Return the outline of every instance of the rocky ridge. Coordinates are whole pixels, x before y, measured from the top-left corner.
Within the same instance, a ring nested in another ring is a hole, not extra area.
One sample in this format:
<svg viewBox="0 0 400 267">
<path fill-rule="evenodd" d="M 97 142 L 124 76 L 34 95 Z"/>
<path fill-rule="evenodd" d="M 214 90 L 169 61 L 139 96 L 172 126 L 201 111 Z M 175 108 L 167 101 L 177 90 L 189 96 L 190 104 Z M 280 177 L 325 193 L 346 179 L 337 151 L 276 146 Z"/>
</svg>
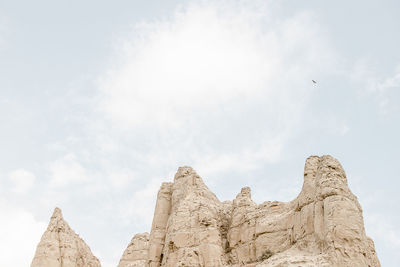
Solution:
<svg viewBox="0 0 400 267">
<path fill-rule="evenodd" d="M 376 267 L 380 266 L 372 240 L 365 235 L 361 206 L 348 187 L 346 175 L 340 163 L 331 156 L 311 156 L 306 161 L 304 172 L 304 182 L 302 190 L 296 199 L 289 202 L 267 201 L 259 205 L 252 201 L 250 188 L 244 187 L 234 200 L 222 202 L 210 191 L 196 172 L 190 167 L 180 167 L 172 183 L 163 183 L 158 193 L 152 226 L 148 242 L 142 242 L 135 247 L 135 251 L 142 251 L 137 257 L 130 257 L 128 261 L 125 252 L 119 266 L 164 267 L 186 266 L 193 267 L 241 266 L 254 267 L 319 266 Z M 147 251 L 147 261 L 144 260 L 145 251 Z M 130 243 L 135 243 L 135 239 Z"/>
<path fill-rule="evenodd" d="M 267 201 L 259 205 L 251 199 L 251 191 L 249 187 L 244 187 L 234 200 L 222 202 L 209 190 L 200 177 L 191 167 L 180 167 L 172 182 L 162 184 L 157 196 L 157 200 L 150 234 L 146 233 L 134 235 L 123 255 L 117 267 L 242 267 L 326 267 L 330 266 L 341 267 L 380 267 L 373 242 L 365 233 L 361 207 L 357 199 L 349 189 L 345 173 L 339 162 L 331 156 L 311 156 L 306 160 L 303 187 L 298 197 L 289 202 Z M 49 225 L 39 244 L 31 267 L 74 267 L 97 267 L 101 264 L 92 254 L 88 246 L 69 227 L 62 217 L 60 210 L 56 208 Z"/>
</svg>

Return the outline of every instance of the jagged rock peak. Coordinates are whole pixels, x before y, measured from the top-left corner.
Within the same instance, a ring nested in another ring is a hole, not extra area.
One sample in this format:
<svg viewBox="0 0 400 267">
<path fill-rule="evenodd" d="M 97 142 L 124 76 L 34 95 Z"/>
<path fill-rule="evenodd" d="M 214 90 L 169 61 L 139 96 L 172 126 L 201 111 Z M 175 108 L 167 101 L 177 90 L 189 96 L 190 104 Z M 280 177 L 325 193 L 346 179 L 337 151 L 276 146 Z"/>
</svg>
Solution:
<svg viewBox="0 0 400 267">
<path fill-rule="evenodd" d="M 44 233 L 37 247 L 36 252 L 31 264 L 31 267 L 99 267 L 101 266 L 99 261 L 92 253 L 90 249 L 86 244 L 70 227 L 63 217 L 61 209 L 55 208 L 46 231 Z"/>
<path fill-rule="evenodd" d="M 203 181 L 201 177 L 197 174 L 193 168 L 188 166 L 179 167 L 177 172 L 174 177 L 174 181 L 172 184 L 170 189 L 172 200 L 171 206 L 174 209 L 178 207 L 181 200 L 188 198 L 186 197 L 193 198 L 200 197 L 207 198 L 213 201 L 219 202 L 215 194 L 210 191 Z"/>
<path fill-rule="evenodd" d="M 62 212 L 60 208 L 56 207 L 53 212 L 51 219 L 63 219 Z"/>
<path fill-rule="evenodd" d="M 251 198 L 251 191 L 250 187 L 246 187 L 248 186 L 242 188 L 240 193 L 238 194 L 237 195 L 233 203 L 233 206 L 241 206 L 256 205 L 256 204 Z"/>
<path fill-rule="evenodd" d="M 245 187 L 244 187 L 241 189 L 240 196 L 251 198 L 251 188 L 247 186 Z"/>
<path fill-rule="evenodd" d="M 148 233 L 143 233 L 141 234 L 136 234 L 132 239 L 128 246 L 124 252 L 120 261 L 118 267 L 139 267 L 144 265 L 147 264 L 148 257 L 149 235 Z"/>
<path fill-rule="evenodd" d="M 303 187 L 298 197 L 289 202 L 267 201 L 259 205 L 251 201 L 251 191 L 249 187 L 244 187 L 234 200 L 221 202 L 207 187 L 197 173 L 190 167 L 179 167 L 172 183 L 163 183 L 158 194 L 151 231 L 148 243 L 143 242 L 141 246 L 136 246 L 134 251 L 141 251 L 140 256 L 145 255 L 145 247 L 148 246 L 147 262 L 140 257 L 135 260 L 131 258 L 128 266 L 155 267 L 180 266 L 213 267 L 225 266 L 237 267 L 241 266 L 254 267 L 301 266 L 315 267 L 319 266 L 350 267 L 380 267 L 372 240 L 366 236 L 364 226 L 361 207 L 357 199 L 350 191 L 345 173 L 339 162 L 331 156 L 311 156 L 306 160 Z"/>
<path fill-rule="evenodd" d="M 184 167 L 179 167 L 177 172 L 174 177 L 174 181 L 175 181 L 181 178 L 186 177 L 191 175 L 198 176 L 194 169 L 192 167 L 188 166 L 182 166 Z"/>
</svg>

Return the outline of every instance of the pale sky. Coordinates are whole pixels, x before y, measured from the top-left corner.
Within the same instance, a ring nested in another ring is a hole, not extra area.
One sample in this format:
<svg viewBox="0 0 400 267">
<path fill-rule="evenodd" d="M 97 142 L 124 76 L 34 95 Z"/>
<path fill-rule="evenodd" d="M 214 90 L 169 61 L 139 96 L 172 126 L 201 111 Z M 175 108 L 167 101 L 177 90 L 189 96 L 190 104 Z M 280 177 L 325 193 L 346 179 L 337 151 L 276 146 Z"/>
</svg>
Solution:
<svg viewBox="0 0 400 267">
<path fill-rule="evenodd" d="M 256 0 L 240 1 L 97 1 L 22 1 L 0 0 L 0 167 L 0 267 L 29 266 L 37 245 L 55 206 L 60 207 L 68 223 L 86 242 L 105 267 L 116 266 L 124 250 L 135 233 L 150 231 L 157 191 L 162 181 L 171 181 L 178 166 L 188 165 L 194 168 L 220 200 L 232 200 L 243 186 L 251 186 L 254 200 L 259 203 L 269 200 L 289 201 L 297 196 L 302 186 L 304 161 L 308 156 L 330 154 L 339 160 L 346 171 L 351 190 L 357 195 L 363 208 L 366 232 L 374 241 L 382 266 L 400 266 L 399 174 L 400 170 L 400 1 L 260 1 Z"/>
</svg>

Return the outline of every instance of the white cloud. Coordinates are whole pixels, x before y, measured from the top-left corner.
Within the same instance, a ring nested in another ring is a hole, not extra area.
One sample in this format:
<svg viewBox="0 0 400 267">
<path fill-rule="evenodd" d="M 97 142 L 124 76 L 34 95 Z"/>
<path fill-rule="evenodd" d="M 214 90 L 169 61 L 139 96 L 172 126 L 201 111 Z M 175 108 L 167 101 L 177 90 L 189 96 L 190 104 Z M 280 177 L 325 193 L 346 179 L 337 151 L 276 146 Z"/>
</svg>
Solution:
<svg viewBox="0 0 400 267">
<path fill-rule="evenodd" d="M 397 94 L 399 94 L 400 90 L 400 64 L 395 70 L 393 75 L 391 77 L 385 78 L 382 82 L 378 84 L 378 89 L 380 96 L 379 106 L 382 113 L 386 114 L 393 110 L 394 109 L 399 109 L 398 102 L 393 103 L 392 94 L 394 90 L 397 90 Z"/>
<path fill-rule="evenodd" d="M 7 18 L 3 12 L 2 13 L 0 9 L 0 52 L 5 44 L 5 41 L 4 36 L 8 33 L 8 29 L 10 28 L 9 22 Z"/>
<path fill-rule="evenodd" d="M 11 171 L 8 175 L 8 177 L 12 184 L 12 188 L 11 190 L 16 193 L 27 193 L 32 187 L 33 186 L 36 179 L 35 175 L 32 173 L 23 169 L 16 169 L 18 170 Z"/>
<path fill-rule="evenodd" d="M 31 213 L 11 205 L 0 198 L 0 248 L 2 255 L 0 258 L 0 266 L 29 266 L 33 258 L 36 247 L 40 240 L 41 234 L 46 230 L 46 223 L 42 222 L 36 220 Z"/>
<path fill-rule="evenodd" d="M 387 192 L 384 190 L 377 190 L 377 188 L 369 188 L 365 186 L 365 182 L 368 178 L 367 176 L 359 175 L 348 171 L 347 175 L 350 188 L 353 192 L 358 197 L 359 201 L 363 208 L 363 212 L 364 224 L 367 236 L 371 237 L 375 244 L 376 251 L 381 262 L 381 264 L 386 265 L 383 263 L 394 263 L 396 267 L 400 262 L 400 257 L 397 256 L 397 252 L 400 248 L 400 232 L 397 226 L 396 227 L 398 221 L 397 214 L 390 212 L 390 209 L 382 208 L 383 204 L 376 204 L 381 200 L 385 199 Z M 384 257 L 388 255 L 396 255 L 397 257 Z"/>
<path fill-rule="evenodd" d="M 369 229 L 370 233 L 375 237 L 382 239 L 389 245 L 396 249 L 396 250 L 400 249 L 400 234 L 396 227 L 390 223 L 387 219 L 384 218 L 385 216 L 374 214 L 368 214 L 368 218 L 367 221 L 370 226 Z"/>
<path fill-rule="evenodd" d="M 125 202 L 124 204 L 119 206 L 119 213 L 117 213 L 121 215 L 121 223 L 132 223 L 132 221 L 137 222 L 135 223 L 146 225 L 147 227 L 150 226 L 152 221 L 157 193 L 161 185 L 165 180 L 158 178 L 149 181 L 143 189 L 138 190 L 134 192 L 132 197 Z M 149 231 L 150 229 L 146 230 Z"/>
<path fill-rule="evenodd" d="M 386 251 L 381 248 L 385 247 L 392 251 L 391 255 L 393 255 L 393 258 L 381 259 L 381 261 L 390 262 L 400 264 L 400 258 L 397 253 L 400 248 L 400 233 L 397 226 L 393 222 L 387 215 L 378 213 L 368 213 L 364 214 L 365 222 L 365 226 L 367 230 L 367 235 L 372 237 L 375 243 L 375 245 L 379 245 L 378 249 L 382 249 L 385 253 L 388 255 L 390 254 Z"/>
<path fill-rule="evenodd" d="M 400 90 L 400 65 L 396 67 L 391 75 L 380 75 L 376 73 L 373 68 L 373 65 L 369 62 L 365 60 L 361 60 L 356 63 L 352 72 L 351 78 L 355 81 L 362 84 L 362 90 L 360 90 L 361 95 L 365 95 L 364 94 L 372 96 L 376 98 L 376 102 L 379 112 L 383 115 L 399 110 L 398 102 L 392 100 L 399 99 L 392 96 L 399 94 Z"/>
<path fill-rule="evenodd" d="M 274 9 L 260 1 L 251 2 L 241 1 L 206 1 L 177 10 L 170 19 L 144 23 L 134 26 L 132 37 L 122 39 L 117 47 L 119 58 L 112 69 L 99 79 L 101 94 L 99 106 L 114 128 L 120 129 L 123 134 L 128 133 L 133 141 L 137 135 L 147 141 L 135 146 L 135 153 L 159 166 L 165 164 L 197 164 L 206 169 L 215 169 L 217 161 L 227 168 L 252 168 L 280 160 L 286 143 L 296 132 L 304 119 L 303 114 L 314 88 L 311 79 L 334 67 L 335 57 L 318 26 L 317 20 L 311 13 L 303 12 L 288 18 L 279 18 Z"/>
<path fill-rule="evenodd" d="M 122 189 L 122 188 L 127 186 L 130 183 L 135 180 L 136 176 L 136 175 L 133 171 L 125 169 L 126 170 L 122 170 L 109 173 L 107 176 L 111 185 L 118 190 L 118 189 Z"/>
<path fill-rule="evenodd" d="M 234 169 L 243 172 L 257 168 L 257 166 L 265 162 L 273 163 L 279 160 L 282 152 L 282 142 L 279 137 L 275 139 L 264 140 L 267 143 L 261 143 L 263 140 L 257 141 L 257 146 L 253 147 L 243 148 L 243 150 L 237 153 L 225 154 L 219 153 L 215 151 L 206 155 L 202 155 L 198 154 L 193 156 L 194 160 L 193 166 L 207 176 L 207 174 L 215 174 L 222 171 Z"/>
<path fill-rule="evenodd" d="M 50 185 L 53 187 L 61 187 L 73 184 L 86 182 L 91 179 L 90 173 L 84 168 L 73 153 L 70 153 L 59 159 L 49 164 L 50 180 Z"/>
</svg>

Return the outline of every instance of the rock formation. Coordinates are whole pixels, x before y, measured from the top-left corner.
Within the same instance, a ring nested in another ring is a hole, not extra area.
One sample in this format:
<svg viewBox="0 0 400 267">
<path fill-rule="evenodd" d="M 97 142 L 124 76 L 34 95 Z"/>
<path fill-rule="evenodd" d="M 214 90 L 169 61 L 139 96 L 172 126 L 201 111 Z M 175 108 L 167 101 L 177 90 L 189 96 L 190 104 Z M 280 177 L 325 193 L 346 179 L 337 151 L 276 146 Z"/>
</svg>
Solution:
<svg viewBox="0 0 400 267">
<path fill-rule="evenodd" d="M 345 173 L 339 162 L 331 156 L 312 156 L 307 159 L 304 171 L 304 182 L 302 190 L 297 198 L 289 202 L 268 201 L 258 205 L 252 201 L 250 188 L 244 187 L 233 201 L 222 202 L 211 192 L 192 168 L 188 167 L 179 168 L 173 183 L 163 183 L 158 194 L 150 236 L 144 234 L 135 236 L 124 253 L 119 266 L 156 267 L 163 266 L 167 267 L 184 266 L 190 267 L 245 266 L 252 267 L 315 266 L 379 267 L 380 264 L 376 255 L 373 242 L 365 233 L 361 206 L 348 187 Z"/>
<path fill-rule="evenodd" d="M 306 160 L 303 187 L 298 197 L 289 202 L 267 201 L 259 205 L 252 200 L 250 188 L 244 187 L 234 200 L 222 202 L 210 191 L 196 172 L 191 167 L 180 167 L 172 182 L 162 184 L 157 196 L 157 200 L 150 234 L 146 233 L 135 235 L 123 254 L 118 267 L 243 267 L 331 267 L 380 267 L 373 241 L 365 235 L 361 205 L 349 189 L 345 173 L 339 162 L 331 156 L 311 156 Z M 56 208 L 38 246 L 31 267 L 101 267 L 99 262 L 82 239 L 70 228 L 63 218 L 60 209 Z"/>
<path fill-rule="evenodd" d="M 101 266 L 99 261 L 92 253 L 90 249 L 86 244 L 69 226 L 64 220 L 60 208 L 55 208 L 55 209 L 47 229 L 43 235 L 37 247 L 35 255 L 31 264 L 31 267 L 99 267 Z"/>
<path fill-rule="evenodd" d="M 118 267 L 135 267 L 146 266 L 148 259 L 149 236 L 148 232 L 141 234 L 136 234 L 132 239 L 124 253 L 119 263 Z"/>
</svg>

